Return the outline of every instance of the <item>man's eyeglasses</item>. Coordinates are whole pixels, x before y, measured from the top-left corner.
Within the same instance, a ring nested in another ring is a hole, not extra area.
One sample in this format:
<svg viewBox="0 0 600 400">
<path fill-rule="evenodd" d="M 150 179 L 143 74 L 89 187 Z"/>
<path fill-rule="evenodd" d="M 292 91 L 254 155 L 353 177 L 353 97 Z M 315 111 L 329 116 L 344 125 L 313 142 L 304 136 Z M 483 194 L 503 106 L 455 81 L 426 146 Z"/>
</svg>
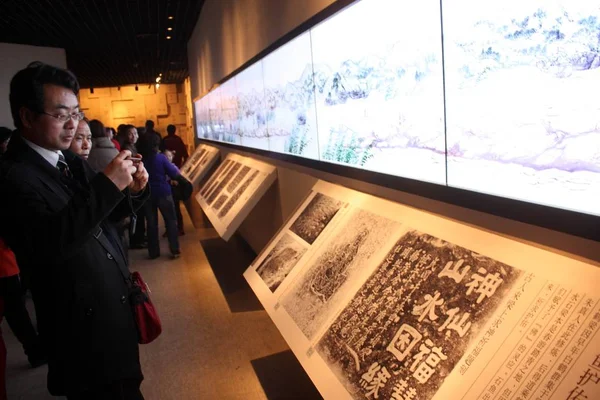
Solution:
<svg viewBox="0 0 600 400">
<path fill-rule="evenodd" d="M 41 112 L 41 114 L 44 114 L 52 117 L 58 120 L 59 122 L 64 123 L 68 122 L 71 119 L 75 120 L 73 121 L 78 121 L 82 120 L 85 116 L 84 112 L 79 112 L 71 114 L 50 114 L 45 112 Z"/>
</svg>

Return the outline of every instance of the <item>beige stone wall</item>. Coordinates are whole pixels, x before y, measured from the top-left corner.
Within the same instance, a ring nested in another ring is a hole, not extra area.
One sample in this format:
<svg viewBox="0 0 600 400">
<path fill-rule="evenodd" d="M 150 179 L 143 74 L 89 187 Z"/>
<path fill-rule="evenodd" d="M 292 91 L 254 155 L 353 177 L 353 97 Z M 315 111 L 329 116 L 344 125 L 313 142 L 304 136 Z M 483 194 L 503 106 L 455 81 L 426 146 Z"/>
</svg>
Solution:
<svg viewBox="0 0 600 400">
<path fill-rule="evenodd" d="M 131 124 L 137 126 L 144 126 L 146 120 L 150 119 L 155 122 L 155 129 L 165 137 L 167 125 L 172 124 L 177 126 L 177 132 L 188 146 L 193 150 L 194 142 L 194 136 L 192 123 L 191 100 L 189 78 L 182 84 L 161 84 L 158 89 L 153 85 L 138 85 L 137 92 L 134 85 L 104 88 L 94 88 L 94 93 L 88 88 L 81 89 L 79 97 L 80 107 L 85 113 L 87 118 L 100 120 L 105 126 L 117 128 L 120 124 Z"/>
</svg>

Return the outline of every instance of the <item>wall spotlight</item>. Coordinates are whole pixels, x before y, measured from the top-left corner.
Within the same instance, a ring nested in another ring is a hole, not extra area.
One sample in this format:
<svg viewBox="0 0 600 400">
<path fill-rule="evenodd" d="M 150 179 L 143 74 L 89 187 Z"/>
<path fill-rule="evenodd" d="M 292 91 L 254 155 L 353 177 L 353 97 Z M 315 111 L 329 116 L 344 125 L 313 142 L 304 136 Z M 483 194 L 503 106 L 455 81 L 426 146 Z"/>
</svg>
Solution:
<svg viewBox="0 0 600 400">
<path fill-rule="evenodd" d="M 156 83 L 156 89 L 159 89 L 160 85 L 160 83 Z"/>
<path fill-rule="evenodd" d="M 170 20 L 173 20 L 175 18 L 172 16 L 168 16 L 169 21 Z"/>
<path fill-rule="evenodd" d="M 167 29 L 168 31 L 172 31 L 174 29 L 172 27 L 168 27 Z"/>
<path fill-rule="evenodd" d="M 92 86 L 90 89 L 90 93 L 93 94 L 94 93 L 94 89 Z"/>
<path fill-rule="evenodd" d="M 138 91 L 139 89 L 137 83 L 135 86 L 135 91 Z"/>
<path fill-rule="evenodd" d="M 171 39 L 171 36 L 166 36 L 166 39 L 169 40 Z"/>
</svg>

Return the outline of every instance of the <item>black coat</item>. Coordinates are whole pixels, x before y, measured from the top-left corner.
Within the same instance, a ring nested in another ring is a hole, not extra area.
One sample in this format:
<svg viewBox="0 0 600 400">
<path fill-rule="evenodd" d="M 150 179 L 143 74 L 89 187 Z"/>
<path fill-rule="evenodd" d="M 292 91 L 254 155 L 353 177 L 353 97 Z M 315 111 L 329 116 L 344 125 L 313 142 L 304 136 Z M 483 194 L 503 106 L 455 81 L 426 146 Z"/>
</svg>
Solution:
<svg viewBox="0 0 600 400">
<path fill-rule="evenodd" d="M 87 163 L 69 151 L 63 153 L 75 179 L 65 180 L 58 171 L 23 141 L 18 135 L 14 135 L 0 167 L 0 234 L 15 253 L 21 270 L 29 275 L 40 335 L 47 347 L 49 360 L 48 389 L 54 395 L 72 394 L 122 379 L 142 379 L 137 332 L 128 298 L 128 287 L 123 275 L 127 270 L 126 258 L 114 225 L 142 205 L 149 195 L 148 189 L 138 198 L 129 196 L 127 190 L 122 192 L 102 173 L 95 173 Z"/>
</svg>

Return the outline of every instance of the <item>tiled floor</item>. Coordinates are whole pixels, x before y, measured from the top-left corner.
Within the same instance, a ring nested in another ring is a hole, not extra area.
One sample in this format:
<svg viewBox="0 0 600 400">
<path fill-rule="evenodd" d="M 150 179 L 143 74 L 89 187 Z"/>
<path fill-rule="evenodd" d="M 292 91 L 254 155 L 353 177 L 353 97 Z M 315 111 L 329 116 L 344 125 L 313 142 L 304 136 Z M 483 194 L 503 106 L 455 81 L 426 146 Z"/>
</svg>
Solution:
<svg viewBox="0 0 600 400">
<path fill-rule="evenodd" d="M 141 388 L 147 400 L 228 399 L 250 400 L 259 399 L 314 399 L 320 397 L 290 352 L 285 342 L 249 289 L 240 279 L 240 267 L 217 260 L 210 265 L 200 243 L 210 243 L 210 253 L 219 255 L 219 246 L 228 246 L 218 238 L 212 229 L 195 229 L 186 217 L 186 235 L 181 237 L 182 257 L 176 260 L 169 260 L 164 239 L 163 257 L 156 260 L 148 260 L 146 250 L 131 251 L 132 269 L 140 271 L 151 288 L 153 299 L 162 320 L 164 331 L 155 342 L 141 346 L 141 358 L 145 379 Z M 18 343 L 4 322 L 2 327 L 8 351 L 7 372 L 8 398 L 18 400 L 57 399 L 46 393 L 46 367 L 30 370 Z"/>
</svg>

